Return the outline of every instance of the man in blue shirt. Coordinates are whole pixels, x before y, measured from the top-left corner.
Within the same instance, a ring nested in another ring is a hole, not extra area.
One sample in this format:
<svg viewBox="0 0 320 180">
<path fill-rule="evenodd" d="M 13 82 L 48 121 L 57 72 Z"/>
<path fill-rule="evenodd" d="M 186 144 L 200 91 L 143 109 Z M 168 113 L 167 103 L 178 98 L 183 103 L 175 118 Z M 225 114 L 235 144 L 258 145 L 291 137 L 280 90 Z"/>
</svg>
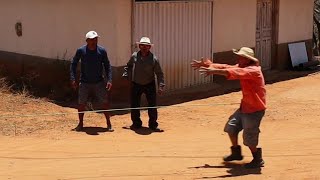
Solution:
<svg viewBox="0 0 320 180">
<path fill-rule="evenodd" d="M 106 51 L 103 47 L 98 45 L 98 34 L 94 31 L 89 31 L 86 35 L 86 40 L 87 44 L 77 49 L 76 53 L 72 60 L 70 68 L 70 75 L 71 85 L 74 90 L 79 86 L 78 108 L 79 116 L 79 125 L 73 130 L 79 131 L 83 131 L 83 123 L 84 113 L 89 96 L 94 95 L 98 101 L 98 102 L 102 104 L 105 110 L 109 109 L 108 95 L 107 91 L 111 90 L 112 84 L 112 74 L 110 62 Z M 110 116 L 109 112 L 104 112 L 106 119 L 107 127 L 107 131 L 113 131 L 112 126 L 110 120 Z M 77 83 L 76 79 L 77 77 L 77 65 L 81 59 L 81 66 L 80 83 Z M 104 69 L 106 77 L 104 79 L 103 73 Z"/>
</svg>

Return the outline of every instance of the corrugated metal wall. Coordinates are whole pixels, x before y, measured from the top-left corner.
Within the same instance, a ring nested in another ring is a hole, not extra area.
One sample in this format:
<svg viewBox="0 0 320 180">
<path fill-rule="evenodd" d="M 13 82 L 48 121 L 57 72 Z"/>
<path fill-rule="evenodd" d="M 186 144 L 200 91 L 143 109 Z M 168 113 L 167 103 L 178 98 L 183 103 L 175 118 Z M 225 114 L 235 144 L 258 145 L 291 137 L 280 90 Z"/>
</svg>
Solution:
<svg viewBox="0 0 320 180">
<path fill-rule="evenodd" d="M 191 68 L 189 63 L 194 59 L 198 59 L 202 57 L 207 57 L 211 58 L 212 54 L 212 15 L 213 5 L 211 1 L 205 2 L 207 1 L 192 2 L 151 2 L 135 3 L 135 26 L 134 30 L 135 34 L 135 40 L 138 41 L 143 36 L 151 37 L 151 42 L 155 44 L 152 50 L 159 59 L 165 74 L 166 89 L 169 90 L 179 89 L 196 85 L 212 82 L 212 77 L 205 78 Z"/>
</svg>

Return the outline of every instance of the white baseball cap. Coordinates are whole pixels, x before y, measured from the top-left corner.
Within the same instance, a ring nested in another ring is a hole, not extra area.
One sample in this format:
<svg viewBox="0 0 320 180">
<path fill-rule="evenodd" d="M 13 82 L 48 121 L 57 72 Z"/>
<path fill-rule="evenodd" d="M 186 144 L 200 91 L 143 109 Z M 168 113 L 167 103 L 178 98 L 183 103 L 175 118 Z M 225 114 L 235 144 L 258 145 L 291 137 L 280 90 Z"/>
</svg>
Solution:
<svg viewBox="0 0 320 180">
<path fill-rule="evenodd" d="M 86 35 L 86 39 L 93 39 L 97 37 L 100 37 L 97 32 L 93 31 L 89 31 Z"/>
</svg>

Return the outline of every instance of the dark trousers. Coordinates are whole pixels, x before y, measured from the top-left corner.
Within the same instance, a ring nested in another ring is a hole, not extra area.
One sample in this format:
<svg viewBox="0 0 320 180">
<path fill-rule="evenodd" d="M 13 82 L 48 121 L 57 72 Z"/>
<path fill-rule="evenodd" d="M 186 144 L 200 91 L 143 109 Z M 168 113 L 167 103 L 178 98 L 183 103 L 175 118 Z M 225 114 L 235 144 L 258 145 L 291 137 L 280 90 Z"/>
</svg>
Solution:
<svg viewBox="0 0 320 180">
<path fill-rule="evenodd" d="M 155 107 L 157 104 L 156 100 L 157 100 L 156 88 L 155 81 L 145 85 L 142 85 L 132 82 L 131 93 L 131 107 L 134 108 L 140 107 L 141 97 L 142 94 L 145 93 L 149 107 Z M 157 109 L 155 108 L 149 108 L 148 110 L 149 122 L 148 126 L 151 128 L 157 128 L 158 126 L 157 120 L 158 116 Z M 142 126 L 142 122 L 140 118 L 140 110 L 138 109 L 132 109 L 131 112 L 131 119 L 133 123 L 133 125 L 138 127 Z"/>
</svg>

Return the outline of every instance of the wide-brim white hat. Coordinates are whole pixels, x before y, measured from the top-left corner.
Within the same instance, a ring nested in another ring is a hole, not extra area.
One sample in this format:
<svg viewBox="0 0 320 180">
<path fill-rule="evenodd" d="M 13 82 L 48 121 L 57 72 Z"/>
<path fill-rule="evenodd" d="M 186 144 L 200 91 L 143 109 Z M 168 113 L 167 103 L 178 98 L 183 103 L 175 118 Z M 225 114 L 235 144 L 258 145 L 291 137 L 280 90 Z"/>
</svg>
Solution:
<svg viewBox="0 0 320 180">
<path fill-rule="evenodd" d="M 97 37 L 100 37 L 97 32 L 93 31 L 89 31 L 86 35 L 86 39 L 93 39 Z"/>
<path fill-rule="evenodd" d="M 246 47 L 242 47 L 241 49 L 240 47 L 240 50 L 233 49 L 233 53 L 237 54 L 238 55 L 249 59 L 255 62 L 259 63 L 259 60 L 253 56 L 256 56 L 254 55 L 254 51 L 250 48 Z"/>
<path fill-rule="evenodd" d="M 139 46 L 140 44 L 153 46 L 153 45 L 150 40 L 150 38 L 146 37 L 142 37 L 139 42 L 136 42 Z"/>
</svg>

